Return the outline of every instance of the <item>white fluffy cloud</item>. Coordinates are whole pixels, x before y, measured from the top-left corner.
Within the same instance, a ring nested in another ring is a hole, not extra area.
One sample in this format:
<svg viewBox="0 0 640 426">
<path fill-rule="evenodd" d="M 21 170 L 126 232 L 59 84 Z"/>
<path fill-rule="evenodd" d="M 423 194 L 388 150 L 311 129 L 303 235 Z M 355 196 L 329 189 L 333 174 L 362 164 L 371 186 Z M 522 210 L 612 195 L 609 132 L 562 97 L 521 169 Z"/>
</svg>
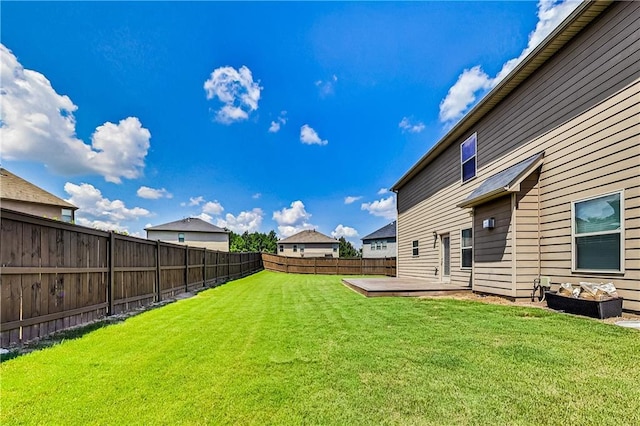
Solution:
<svg viewBox="0 0 640 426">
<path fill-rule="evenodd" d="M 202 212 L 207 214 L 216 215 L 220 215 L 224 209 L 222 205 L 216 200 L 214 201 L 206 202 L 202 207 Z"/>
<path fill-rule="evenodd" d="M 263 211 L 259 208 L 255 208 L 249 211 L 242 211 L 236 217 L 230 213 L 226 214 L 224 219 L 218 219 L 216 223 L 217 227 L 226 228 L 236 233 L 241 234 L 245 232 L 245 231 L 250 233 L 259 231 L 264 215 Z"/>
<path fill-rule="evenodd" d="M 390 191 L 386 188 L 380 188 L 380 190 L 378 190 L 377 194 L 379 195 L 383 195 L 389 192 Z"/>
<path fill-rule="evenodd" d="M 254 199 L 260 199 L 262 196 L 262 194 L 258 192 L 258 193 L 253 194 L 252 197 Z"/>
<path fill-rule="evenodd" d="M 327 145 L 329 141 L 321 139 L 316 131 L 308 125 L 304 124 L 301 128 L 300 133 L 300 140 L 303 144 L 307 144 L 311 145 L 315 144 L 320 145 Z"/>
<path fill-rule="evenodd" d="M 362 203 L 361 210 L 366 210 L 371 214 L 375 216 L 383 217 L 387 219 L 395 219 L 397 214 L 396 209 L 396 204 L 395 195 L 388 196 L 389 197 L 374 201 L 370 203 Z"/>
<path fill-rule="evenodd" d="M 144 199 L 155 199 L 166 198 L 170 199 L 174 196 L 165 189 L 166 188 L 156 189 L 144 186 L 141 186 L 137 191 L 137 196 Z"/>
<path fill-rule="evenodd" d="M 150 144 L 151 133 L 143 127 L 137 117 L 129 117 L 116 124 L 107 122 L 95 129 L 90 146 L 76 137 L 76 124 L 74 113 L 78 108 L 68 96 L 58 94 L 44 75 L 36 71 L 24 69 L 10 50 L 0 43 L 0 79 L 2 83 L 1 97 L 0 136 L 2 143 L 1 158 L 7 160 L 44 162 L 52 171 L 63 175 L 96 174 L 102 175 L 109 182 L 120 183 L 122 178 L 133 179 L 141 176 Z"/>
<path fill-rule="evenodd" d="M 291 203 L 290 208 L 284 208 L 281 210 L 274 212 L 272 217 L 277 223 L 280 236 L 284 238 L 306 229 L 315 229 L 315 226 L 308 222 L 312 215 L 306 211 L 304 204 L 299 200 L 298 200 Z"/>
<path fill-rule="evenodd" d="M 180 204 L 182 207 L 189 206 L 198 206 L 204 202 L 204 198 L 203 196 L 199 196 L 197 197 L 190 197 L 189 202 L 183 202 Z"/>
<path fill-rule="evenodd" d="M 110 200 L 102 196 L 101 191 L 90 184 L 84 183 L 78 185 L 68 182 L 64 185 L 64 189 L 70 197 L 67 201 L 73 204 L 79 208 L 76 214 L 76 223 L 86 226 L 107 230 L 127 231 L 127 226 L 121 223 L 124 221 L 129 221 L 151 216 L 151 212 L 143 208 L 138 207 L 128 208 L 122 200 Z"/>
<path fill-rule="evenodd" d="M 407 117 L 403 117 L 401 121 L 398 126 L 402 131 L 403 133 L 407 132 L 412 133 L 418 133 L 422 132 L 425 128 L 424 123 L 420 122 L 413 122 L 413 120 Z"/>
<path fill-rule="evenodd" d="M 268 130 L 271 133 L 277 133 L 281 128 L 281 126 L 285 125 L 287 121 L 286 113 L 288 113 L 286 111 L 282 111 L 279 116 L 275 121 L 272 121 Z"/>
<path fill-rule="evenodd" d="M 224 124 L 229 124 L 247 119 L 250 113 L 258 109 L 258 104 L 261 94 L 262 87 L 259 85 L 259 81 L 254 82 L 251 70 L 244 65 L 237 70 L 229 66 L 223 66 L 214 70 L 204 84 L 204 89 L 208 100 L 216 98 L 224 105 L 216 113 L 216 120 Z"/>
<path fill-rule="evenodd" d="M 482 97 L 486 92 L 494 87 L 505 77 L 528 55 L 581 3 L 576 0 L 539 0 L 538 5 L 538 21 L 535 29 L 529 36 L 528 44 L 518 57 L 508 60 L 503 66 L 498 74 L 493 78 L 486 74 L 479 65 L 464 70 L 456 82 L 449 90 L 446 97 L 441 101 L 439 117 L 441 122 L 452 124 L 460 119 L 475 103 L 477 99 Z"/>
<path fill-rule="evenodd" d="M 359 234 L 357 230 L 351 227 L 341 225 L 340 223 L 331 233 L 332 236 L 337 239 L 341 237 L 350 238 L 354 238 L 359 236 Z"/>
<path fill-rule="evenodd" d="M 361 196 L 348 196 L 344 198 L 344 204 L 351 204 L 361 199 L 363 197 Z"/>
</svg>

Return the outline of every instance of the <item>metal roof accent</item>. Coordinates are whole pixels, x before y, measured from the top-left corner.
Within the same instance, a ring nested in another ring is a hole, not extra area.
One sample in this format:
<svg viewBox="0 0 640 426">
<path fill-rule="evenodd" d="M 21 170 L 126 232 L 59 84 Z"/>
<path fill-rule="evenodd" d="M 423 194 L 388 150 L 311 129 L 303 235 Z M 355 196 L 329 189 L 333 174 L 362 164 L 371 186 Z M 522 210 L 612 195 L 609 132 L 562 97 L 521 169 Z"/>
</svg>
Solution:
<svg viewBox="0 0 640 426">
<path fill-rule="evenodd" d="M 520 183 L 543 163 L 544 152 L 540 152 L 484 180 L 481 185 L 474 190 L 465 200 L 456 206 L 463 208 L 472 207 L 481 204 L 510 192 L 518 192 L 520 189 Z"/>
<path fill-rule="evenodd" d="M 368 240 L 378 239 L 391 238 L 396 238 L 396 221 L 392 221 L 394 222 L 388 224 L 381 228 L 366 236 L 360 239 L 363 241 Z"/>
<path fill-rule="evenodd" d="M 317 231 L 313 230 L 303 230 L 303 231 L 278 241 L 278 243 L 338 243 L 338 240 L 327 236 Z"/>
<path fill-rule="evenodd" d="M 37 204 L 42 204 L 61 207 L 77 211 L 78 207 L 54 195 L 16 175 L 3 168 L 0 168 L 0 199 L 14 200 L 19 201 Z"/>
<path fill-rule="evenodd" d="M 482 99 L 442 138 L 421 158 L 391 187 L 392 192 L 396 192 L 407 183 L 450 146 L 467 136 L 478 122 L 548 60 L 554 55 L 576 35 L 604 11 L 614 1 L 608 0 L 600 1 L 584 1 L 550 34 L 499 83 Z"/>
<path fill-rule="evenodd" d="M 230 232 L 198 218 L 191 218 L 191 217 L 155 226 L 145 228 L 145 231 L 167 231 L 190 232 L 217 233 L 228 233 Z"/>
</svg>

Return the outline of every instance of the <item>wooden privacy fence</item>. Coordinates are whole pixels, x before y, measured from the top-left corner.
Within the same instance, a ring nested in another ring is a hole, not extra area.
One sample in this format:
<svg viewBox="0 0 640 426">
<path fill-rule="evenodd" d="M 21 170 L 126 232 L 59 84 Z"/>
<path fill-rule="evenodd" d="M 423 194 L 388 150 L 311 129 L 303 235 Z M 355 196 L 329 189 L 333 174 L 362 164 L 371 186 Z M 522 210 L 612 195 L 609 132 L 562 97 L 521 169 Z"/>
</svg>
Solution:
<svg viewBox="0 0 640 426">
<path fill-rule="evenodd" d="M 382 258 L 378 259 L 364 258 L 355 258 L 351 259 L 341 258 L 300 258 L 280 256 L 270 254 L 262 253 L 262 261 L 265 269 L 279 272 L 309 274 L 346 275 L 375 275 L 396 276 L 396 258 Z"/>
<path fill-rule="evenodd" d="M 59 330 L 86 323 L 104 316 L 127 312 L 196 289 L 213 286 L 254 273 L 262 269 L 261 253 L 229 253 L 141 239 L 92 229 L 2 209 L 1 213 L 0 264 L 0 343 L 3 347 L 45 336 Z"/>
</svg>

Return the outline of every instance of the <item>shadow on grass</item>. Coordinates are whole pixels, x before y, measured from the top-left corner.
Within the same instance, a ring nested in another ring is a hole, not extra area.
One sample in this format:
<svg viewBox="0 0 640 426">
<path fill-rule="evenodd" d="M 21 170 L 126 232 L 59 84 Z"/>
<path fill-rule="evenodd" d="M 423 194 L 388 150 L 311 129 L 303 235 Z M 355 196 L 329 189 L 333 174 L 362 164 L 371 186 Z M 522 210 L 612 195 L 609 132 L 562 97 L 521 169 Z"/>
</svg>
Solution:
<svg viewBox="0 0 640 426">
<path fill-rule="evenodd" d="M 27 354 L 31 352 L 54 346 L 65 341 L 78 339 L 96 330 L 124 321 L 126 318 L 107 318 L 96 322 L 61 331 L 33 342 L 24 343 L 21 347 L 11 348 L 9 352 L 0 354 L 0 362 L 4 362 Z"/>
</svg>

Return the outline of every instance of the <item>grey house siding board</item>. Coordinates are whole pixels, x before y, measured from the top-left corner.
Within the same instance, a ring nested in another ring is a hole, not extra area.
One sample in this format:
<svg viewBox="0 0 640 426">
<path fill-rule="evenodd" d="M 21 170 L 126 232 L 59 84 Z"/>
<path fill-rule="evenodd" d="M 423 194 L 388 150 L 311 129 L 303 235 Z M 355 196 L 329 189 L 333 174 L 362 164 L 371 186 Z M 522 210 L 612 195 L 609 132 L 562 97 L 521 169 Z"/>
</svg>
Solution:
<svg viewBox="0 0 640 426">
<path fill-rule="evenodd" d="M 611 12 L 600 18 L 574 39 L 486 115 L 476 127 L 478 138 L 477 152 L 478 170 L 495 161 L 507 152 L 525 144 L 592 107 L 634 81 L 640 59 L 638 38 L 640 14 L 640 2 L 634 3 L 613 3 Z M 439 190 L 460 181 L 459 145 L 465 138 L 451 146 L 398 191 L 398 211 L 403 212 L 432 195 Z M 610 34 L 611 38 L 600 33 L 602 29 Z M 620 30 L 615 27 L 621 19 Z"/>
</svg>

